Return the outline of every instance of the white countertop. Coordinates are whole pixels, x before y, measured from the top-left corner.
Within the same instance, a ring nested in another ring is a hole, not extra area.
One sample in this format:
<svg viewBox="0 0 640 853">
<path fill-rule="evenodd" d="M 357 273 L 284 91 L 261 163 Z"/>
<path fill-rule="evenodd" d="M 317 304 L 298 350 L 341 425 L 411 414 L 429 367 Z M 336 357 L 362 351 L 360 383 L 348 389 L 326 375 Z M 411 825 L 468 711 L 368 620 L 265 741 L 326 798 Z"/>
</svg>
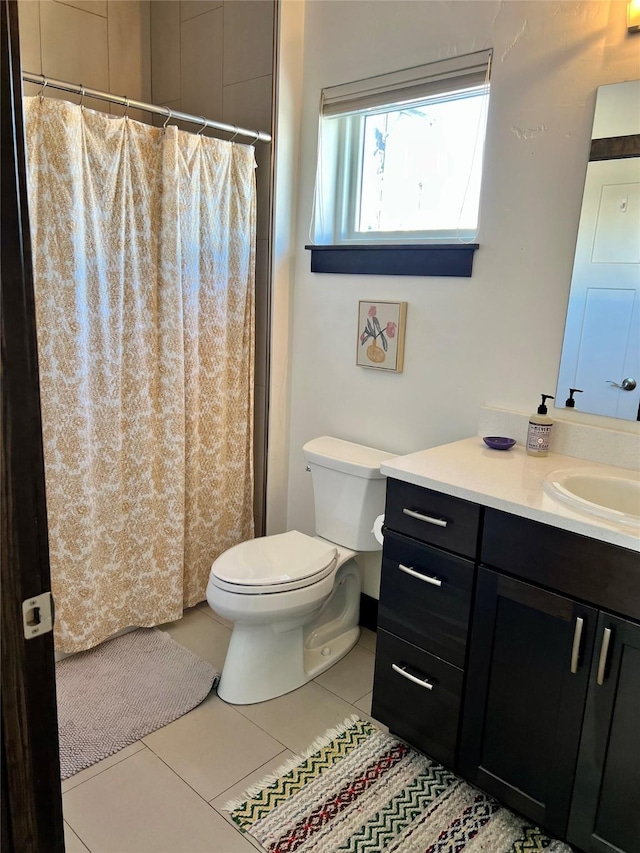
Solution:
<svg viewBox="0 0 640 853">
<path fill-rule="evenodd" d="M 490 507 L 636 551 L 640 551 L 640 529 L 577 512 L 547 495 L 543 489 L 543 480 L 547 474 L 557 469 L 582 467 L 620 473 L 621 469 L 596 463 L 592 461 L 553 453 L 541 458 L 528 456 L 520 444 L 507 451 L 490 450 L 479 436 L 470 438 L 388 460 L 381 464 L 381 470 L 385 475 Z"/>
</svg>

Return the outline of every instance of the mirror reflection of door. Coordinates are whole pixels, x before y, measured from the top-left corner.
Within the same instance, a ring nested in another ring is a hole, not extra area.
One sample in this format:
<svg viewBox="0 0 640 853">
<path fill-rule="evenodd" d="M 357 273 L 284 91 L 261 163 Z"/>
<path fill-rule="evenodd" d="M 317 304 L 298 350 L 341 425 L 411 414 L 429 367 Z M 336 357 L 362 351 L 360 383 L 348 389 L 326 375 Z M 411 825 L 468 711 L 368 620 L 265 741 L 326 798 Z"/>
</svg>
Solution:
<svg viewBox="0 0 640 853">
<path fill-rule="evenodd" d="M 583 389 L 576 401 L 577 408 L 592 413 L 628 419 L 636 419 L 640 398 L 640 157 L 588 163 L 566 326 L 558 393 L 568 397 L 568 387 Z M 636 380 L 636 389 L 626 390 L 621 387 L 623 379 Z"/>
<path fill-rule="evenodd" d="M 575 397 L 576 410 L 630 420 L 640 420 L 640 80 L 602 86 L 598 91 L 594 121 L 590 159 L 587 170 L 578 234 L 556 398 L 556 406 L 562 406 L 571 388 L 582 389 Z"/>
</svg>

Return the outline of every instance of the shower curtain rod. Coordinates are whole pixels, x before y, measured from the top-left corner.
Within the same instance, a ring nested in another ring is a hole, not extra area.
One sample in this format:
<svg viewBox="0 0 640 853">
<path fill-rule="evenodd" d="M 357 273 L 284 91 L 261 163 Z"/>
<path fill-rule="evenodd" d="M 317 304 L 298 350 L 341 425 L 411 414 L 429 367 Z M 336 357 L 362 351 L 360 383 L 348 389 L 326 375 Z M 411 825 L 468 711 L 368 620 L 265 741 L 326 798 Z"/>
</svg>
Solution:
<svg viewBox="0 0 640 853">
<path fill-rule="evenodd" d="M 119 104 L 127 108 L 133 108 L 164 116 L 167 120 L 178 119 L 198 124 L 203 128 L 208 127 L 232 133 L 232 139 L 239 135 L 255 138 L 251 141 L 271 142 L 272 136 L 266 132 L 247 129 L 170 109 L 169 107 L 159 106 L 89 88 L 79 84 L 70 83 L 46 77 L 41 74 L 23 71 L 22 75 L 23 81 L 42 85 L 42 92 L 48 86 L 52 88 L 75 93 L 79 95 Z"/>
</svg>

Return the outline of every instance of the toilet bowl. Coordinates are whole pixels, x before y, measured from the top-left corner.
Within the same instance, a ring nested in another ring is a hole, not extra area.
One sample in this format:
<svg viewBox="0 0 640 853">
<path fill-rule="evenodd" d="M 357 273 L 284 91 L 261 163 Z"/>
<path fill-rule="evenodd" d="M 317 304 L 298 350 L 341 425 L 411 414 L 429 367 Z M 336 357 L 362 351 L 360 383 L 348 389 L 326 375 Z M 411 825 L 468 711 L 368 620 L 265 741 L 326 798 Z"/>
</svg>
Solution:
<svg viewBox="0 0 640 853">
<path fill-rule="evenodd" d="M 316 537 L 294 531 L 246 541 L 226 551 L 213 563 L 207 588 L 207 602 L 216 613 L 234 624 L 218 690 L 219 697 L 232 704 L 249 704 L 264 701 L 298 688 L 337 662 L 356 644 L 359 636 L 360 571 L 354 559 L 358 551 L 379 550 L 380 546 L 371 532 L 374 519 L 384 510 L 385 480 L 378 466 L 392 454 L 325 436 L 307 443 L 303 448 L 313 479 L 316 516 Z"/>
</svg>

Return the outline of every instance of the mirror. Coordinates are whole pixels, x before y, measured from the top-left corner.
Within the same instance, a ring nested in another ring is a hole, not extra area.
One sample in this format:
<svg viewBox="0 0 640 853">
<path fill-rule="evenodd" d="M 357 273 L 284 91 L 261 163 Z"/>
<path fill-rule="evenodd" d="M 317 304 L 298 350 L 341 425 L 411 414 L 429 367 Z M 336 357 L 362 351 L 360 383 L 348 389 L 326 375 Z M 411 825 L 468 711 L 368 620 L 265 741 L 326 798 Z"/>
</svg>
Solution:
<svg viewBox="0 0 640 853">
<path fill-rule="evenodd" d="M 575 410 L 630 420 L 640 420 L 640 84 L 639 80 L 599 87 L 597 95 L 590 153 L 579 225 L 555 405 L 562 409 L 574 388 Z"/>
</svg>

